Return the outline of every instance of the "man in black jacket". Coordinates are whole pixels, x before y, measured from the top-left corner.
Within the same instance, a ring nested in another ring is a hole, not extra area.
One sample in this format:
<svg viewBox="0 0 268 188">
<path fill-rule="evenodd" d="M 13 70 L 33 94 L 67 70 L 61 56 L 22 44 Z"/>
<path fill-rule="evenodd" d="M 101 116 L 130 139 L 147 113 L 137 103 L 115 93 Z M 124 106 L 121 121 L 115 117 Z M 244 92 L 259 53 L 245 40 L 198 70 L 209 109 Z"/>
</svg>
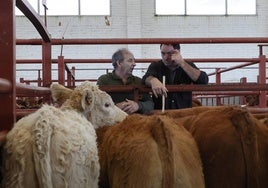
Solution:
<svg viewBox="0 0 268 188">
<path fill-rule="evenodd" d="M 165 109 L 178 109 L 192 107 L 192 92 L 178 92 L 168 93 L 167 89 L 162 82 L 163 82 L 163 75 L 166 79 L 165 85 L 191 84 L 208 84 L 208 76 L 205 72 L 198 69 L 195 64 L 190 62 L 186 62 L 182 57 L 180 51 L 180 44 L 161 44 L 160 47 L 162 60 L 155 62 L 151 63 L 146 73 L 142 79 L 144 83 L 152 88 L 153 93 L 154 109 L 162 109 L 162 97 L 158 97 L 164 95 L 165 97 Z"/>
</svg>

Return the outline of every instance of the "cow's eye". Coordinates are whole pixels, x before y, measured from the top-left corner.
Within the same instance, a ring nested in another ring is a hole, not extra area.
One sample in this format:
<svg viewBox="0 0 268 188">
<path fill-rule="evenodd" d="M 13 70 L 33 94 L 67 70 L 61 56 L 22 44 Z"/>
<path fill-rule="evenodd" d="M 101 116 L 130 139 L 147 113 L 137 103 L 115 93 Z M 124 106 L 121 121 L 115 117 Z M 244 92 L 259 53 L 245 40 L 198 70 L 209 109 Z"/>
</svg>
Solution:
<svg viewBox="0 0 268 188">
<path fill-rule="evenodd" d="M 105 107 L 109 107 L 110 105 L 110 103 L 105 103 Z"/>
</svg>

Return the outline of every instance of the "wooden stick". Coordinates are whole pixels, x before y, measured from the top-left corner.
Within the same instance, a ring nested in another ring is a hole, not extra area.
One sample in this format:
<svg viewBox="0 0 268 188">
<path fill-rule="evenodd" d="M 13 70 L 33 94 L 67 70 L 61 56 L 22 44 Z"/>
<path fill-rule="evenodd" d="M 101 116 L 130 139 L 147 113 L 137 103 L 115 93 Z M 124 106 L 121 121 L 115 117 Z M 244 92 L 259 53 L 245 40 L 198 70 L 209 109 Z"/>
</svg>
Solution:
<svg viewBox="0 0 268 188">
<path fill-rule="evenodd" d="M 163 93 L 162 98 L 162 112 L 166 111 L 165 110 L 165 96 Z M 164 88 L 165 86 L 165 76 L 163 76 L 163 82 L 162 80 L 163 83 Z"/>
</svg>

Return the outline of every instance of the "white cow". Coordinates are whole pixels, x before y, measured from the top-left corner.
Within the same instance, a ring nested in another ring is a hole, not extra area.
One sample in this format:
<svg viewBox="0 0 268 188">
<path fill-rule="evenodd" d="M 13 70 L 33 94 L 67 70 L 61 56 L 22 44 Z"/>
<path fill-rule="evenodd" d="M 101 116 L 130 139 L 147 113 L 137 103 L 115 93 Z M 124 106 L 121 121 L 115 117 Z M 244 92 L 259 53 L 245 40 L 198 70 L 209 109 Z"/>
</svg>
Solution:
<svg viewBox="0 0 268 188">
<path fill-rule="evenodd" d="M 78 188 L 98 187 L 99 170 L 100 170 L 96 140 L 96 134 L 94 129 L 101 125 L 114 124 L 124 119 L 127 114 L 117 108 L 108 94 L 98 89 L 98 87 L 89 82 L 85 82 L 73 90 L 71 90 L 57 84 L 52 84 L 51 89 L 53 98 L 65 101 L 60 109 L 49 105 L 45 105 L 35 112 L 19 120 L 8 134 L 6 140 L 3 153 L 3 176 L 2 187 L 11 188 L 40 188 L 59 188 L 63 187 Z"/>
<path fill-rule="evenodd" d="M 103 126 L 112 125 L 116 123 L 121 122 L 128 115 L 117 107 L 114 103 L 111 98 L 106 92 L 102 91 L 95 85 L 87 81 L 80 86 L 76 88 L 74 93 L 71 89 L 69 89 L 58 84 L 54 84 L 51 86 L 52 96 L 54 100 L 60 104 L 62 104 L 61 107 L 62 110 L 66 110 L 68 109 L 75 110 L 79 113 L 81 113 L 93 124 L 94 128 L 98 128 Z"/>
</svg>

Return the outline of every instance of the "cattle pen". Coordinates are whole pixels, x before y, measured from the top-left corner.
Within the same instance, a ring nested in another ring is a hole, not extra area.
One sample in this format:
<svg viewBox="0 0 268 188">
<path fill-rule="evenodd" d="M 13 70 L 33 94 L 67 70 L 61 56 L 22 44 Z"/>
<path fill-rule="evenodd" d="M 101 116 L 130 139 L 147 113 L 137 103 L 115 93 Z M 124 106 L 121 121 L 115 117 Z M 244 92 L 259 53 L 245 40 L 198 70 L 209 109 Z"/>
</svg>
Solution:
<svg viewBox="0 0 268 188">
<path fill-rule="evenodd" d="M 97 44 L 101 45 L 126 44 L 149 44 L 170 43 L 193 44 L 204 44 L 253 43 L 259 45 L 259 57 L 253 58 L 232 58 L 220 59 L 198 58 L 189 60 L 197 62 L 241 62 L 241 65 L 230 67 L 227 69 L 216 69 L 215 72 L 209 74 L 209 76 L 215 76 L 216 83 L 214 84 L 196 86 L 192 85 L 186 86 L 177 86 L 173 85 L 167 86 L 169 91 L 194 91 L 198 97 L 204 94 L 217 96 L 235 94 L 245 95 L 245 92 L 259 95 L 259 105 L 253 110 L 258 111 L 267 111 L 266 104 L 266 93 L 268 90 L 268 86 L 266 83 L 266 64 L 267 60 L 266 56 L 262 54 L 262 49 L 268 41 L 268 37 L 244 38 L 132 38 L 88 39 L 52 39 L 50 36 L 44 23 L 26 0 L 9 1 L 0 1 L 0 15 L 1 19 L 0 26 L 0 50 L 1 65 L 0 74 L 0 101 L 2 105 L 0 112 L 1 130 L 10 130 L 15 122 L 18 114 L 22 116 L 32 111 L 16 109 L 16 97 L 21 96 L 45 96 L 47 102 L 50 98 L 50 92 L 49 87 L 52 82 L 58 82 L 63 84 L 67 83 L 70 87 L 75 86 L 76 81 L 84 81 L 75 79 L 75 68 L 69 69 L 67 65 L 75 62 L 84 63 L 109 63 L 110 59 L 64 59 L 64 55 L 55 60 L 51 59 L 52 50 L 52 46 L 59 45 L 93 45 Z M 233 84 L 227 84 L 221 83 L 221 75 L 225 72 L 244 67 L 252 64 L 258 64 L 259 73 L 258 82 L 253 84 L 244 82 Z M 38 86 L 34 86 L 16 83 L 16 63 L 38 63 L 42 64 L 42 69 L 40 73 L 40 77 L 35 80 L 39 82 Z M 41 37 L 40 39 L 16 39 L 15 32 L 15 4 L 33 24 Z M 30 60 L 16 60 L 16 45 L 38 45 L 42 47 L 42 58 Z M 145 87 L 101 87 L 102 90 L 113 92 L 132 92 L 136 93 L 150 91 L 150 89 Z M 52 63 L 58 64 L 58 80 L 52 80 Z M 147 62 L 152 61 L 152 59 L 137 59 L 137 62 Z M 67 73 L 67 80 L 65 80 L 65 73 Z"/>
</svg>

